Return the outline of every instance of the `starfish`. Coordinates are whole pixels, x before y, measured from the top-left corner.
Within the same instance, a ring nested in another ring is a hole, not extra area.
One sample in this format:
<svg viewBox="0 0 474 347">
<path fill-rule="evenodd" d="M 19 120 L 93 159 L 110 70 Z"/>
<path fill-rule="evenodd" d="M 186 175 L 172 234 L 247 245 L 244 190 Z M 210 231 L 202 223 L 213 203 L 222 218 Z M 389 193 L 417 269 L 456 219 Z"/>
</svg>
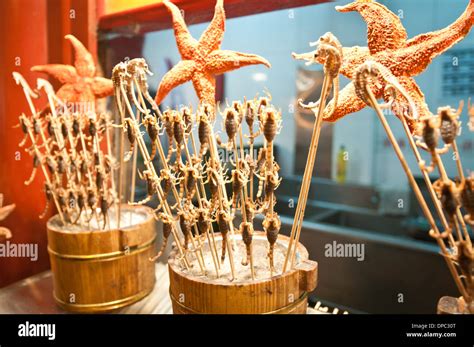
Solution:
<svg viewBox="0 0 474 347">
<path fill-rule="evenodd" d="M 386 7 L 372 0 L 358 0 L 345 6 L 337 6 L 336 10 L 340 12 L 348 12 L 355 11 L 359 12 L 367 24 L 368 47 L 343 47 L 344 58 L 340 73 L 353 81 L 358 67 L 367 61 L 376 61 L 388 68 L 406 90 L 416 106 L 418 113 L 421 117 L 431 115 L 422 92 L 413 78 L 423 72 L 436 56 L 440 55 L 462 40 L 469 32 L 474 22 L 474 0 L 470 0 L 465 12 L 453 23 L 444 29 L 419 35 L 411 39 L 407 39 L 407 34 L 399 18 Z M 350 82 L 339 94 L 339 100 L 336 106 L 334 100 L 330 101 L 323 115 L 325 121 L 333 122 L 347 115 L 363 109 L 366 105 L 356 94 L 354 82 Z M 381 83 L 373 88 L 374 95 L 378 98 L 385 98 L 384 92 L 385 84 Z M 310 59 L 310 54 L 302 54 L 299 59 Z M 400 94 L 396 101 L 402 103 L 407 103 Z M 397 117 L 404 116 L 397 113 L 398 109 L 392 108 Z M 413 132 L 416 124 L 410 124 Z M 317 56 L 318 62 L 322 63 Z"/>
<path fill-rule="evenodd" d="M 0 194 L 0 221 L 2 221 L 14 210 L 15 206 L 15 204 L 7 205 L 8 206 L 3 206 L 3 194 Z M 4 227 L 0 227 L 0 237 L 2 237 L 2 236 L 7 239 L 11 238 L 11 234 L 10 230 Z"/>
<path fill-rule="evenodd" d="M 170 91 L 177 86 L 189 81 L 192 81 L 195 90 L 201 103 L 215 105 L 215 75 L 217 75 L 249 65 L 262 64 L 270 68 L 270 63 L 265 59 L 257 55 L 243 53 L 227 50 L 221 50 L 220 47 L 223 37 L 225 29 L 225 14 L 223 4 L 223 0 L 217 0 L 213 19 L 198 41 L 193 38 L 189 32 L 179 9 L 175 5 L 170 2 L 165 0 L 163 3 L 172 15 L 173 26 L 177 44 L 182 60 L 169 71 L 164 76 L 159 86 L 155 99 L 156 103 L 160 104 Z"/>
<path fill-rule="evenodd" d="M 65 38 L 69 40 L 73 46 L 75 51 L 75 59 L 74 66 L 59 64 L 51 64 L 35 66 L 31 68 L 32 71 L 43 72 L 54 77 L 63 84 L 56 93 L 57 97 L 64 102 L 69 103 L 91 103 L 95 108 L 96 99 L 105 97 L 113 94 L 114 90 L 112 80 L 96 76 L 96 67 L 92 55 L 77 38 L 72 35 L 66 35 Z"/>
</svg>

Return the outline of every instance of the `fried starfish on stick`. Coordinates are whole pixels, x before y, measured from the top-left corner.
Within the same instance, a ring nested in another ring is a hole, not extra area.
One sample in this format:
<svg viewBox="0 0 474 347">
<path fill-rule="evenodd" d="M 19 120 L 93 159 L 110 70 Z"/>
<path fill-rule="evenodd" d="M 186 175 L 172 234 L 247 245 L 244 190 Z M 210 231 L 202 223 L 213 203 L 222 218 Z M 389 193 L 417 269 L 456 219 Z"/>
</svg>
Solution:
<svg viewBox="0 0 474 347">
<path fill-rule="evenodd" d="M 167 73 L 163 78 L 159 86 L 155 99 L 156 103 L 160 104 L 170 91 L 179 85 L 191 80 L 201 103 L 211 105 L 215 105 L 215 78 L 214 76 L 246 66 L 260 64 L 270 67 L 270 63 L 265 59 L 257 55 L 237 52 L 233 51 L 220 49 L 225 29 L 225 14 L 223 6 L 223 0 L 217 0 L 214 16 L 209 26 L 202 35 L 198 41 L 193 38 L 189 32 L 182 15 L 179 9 L 169 1 L 162 1 L 172 15 L 174 30 L 178 47 L 182 60 Z"/>
</svg>

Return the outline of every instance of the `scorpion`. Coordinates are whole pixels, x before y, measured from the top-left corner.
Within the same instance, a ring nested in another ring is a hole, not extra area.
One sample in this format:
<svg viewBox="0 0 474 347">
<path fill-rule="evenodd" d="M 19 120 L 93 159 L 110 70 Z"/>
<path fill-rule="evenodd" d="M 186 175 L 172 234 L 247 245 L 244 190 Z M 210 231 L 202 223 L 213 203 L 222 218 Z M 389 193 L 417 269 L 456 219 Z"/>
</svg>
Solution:
<svg viewBox="0 0 474 347">
<path fill-rule="evenodd" d="M 168 138 L 169 144 L 168 152 L 166 161 L 169 162 L 171 158 L 172 154 L 174 150 L 173 148 L 174 140 L 174 116 L 173 111 L 172 111 L 168 109 L 163 112 L 163 120 L 162 118 L 164 129 L 166 132 Z"/>
<path fill-rule="evenodd" d="M 222 245 L 221 262 L 223 263 L 225 259 L 226 250 L 228 237 L 228 233 L 230 230 L 230 223 L 232 223 L 233 217 L 227 212 L 223 209 L 220 209 L 217 215 L 217 221 L 219 229 L 219 230 L 222 236 Z"/>
<path fill-rule="evenodd" d="M 240 232 L 242 236 L 242 239 L 246 247 L 246 259 L 242 259 L 242 265 L 247 266 L 251 258 L 251 247 L 253 236 L 254 230 L 253 226 L 253 222 L 255 214 L 255 209 L 251 200 L 248 198 L 245 204 L 246 221 L 241 223 L 240 228 Z"/>
<path fill-rule="evenodd" d="M 442 107 L 438 109 L 440 134 L 443 141 L 446 145 L 452 145 L 458 135 L 460 128 L 459 116 L 461 115 L 463 107 L 462 102 L 456 112 L 452 112 L 454 111 L 449 107 Z"/>
<path fill-rule="evenodd" d="M 86 197 L 82 188 L 77 190 L 77 205 L 79 208 L 79 210 L 77 218 L 74 222 L 74 224 L 77 223 L 81 216 L 83 212 L 86 208 Z"/>
<path fill-rule="evenodd" d="M 184 170 L 184 185 L 186 192 L 186 198 L 191 201 L 196 193 L 196 190 L 198 179 L 201 179 L 200 171 L 198 167 L 200 162 L 195 157 L 191 160 L 195 163 L 187 163 L 184 167 L 183 172 Z M 181 199 L 183 196 L 184 192 L 181 192 Z"/>
<path fill-rule="evenodd" d="M 464 278 L 465 278 L 467 283 L 469 287 L 473 287 L 473 278 L 474 254 L 471 244 L 464 240 L 457 242 L 457 250 L 456 255 L 451 257 L 458 265 Z"/>
<path fill-rule="evenodd" d="M 24 133 L 24 137 L 23 138 L 19 144 L 19 147 L 23 147 L 25 144 L 28 138 L 29 133 L 28 128 L 28 122 L 26 117 L 23 113 L 19 118 L 19 124 L 13 127 L 15 128 L 20 127 L 23 133 Z"/>
<path fill-rule="evenodd" d="M 108 221 L 108 211 L 110 207 L 112 204 L 112 202 L 108 200 L 104 193 L 99 196 L 99 205 L 101 214 L 103 218 L 103 225 L 102 229 L 105 229 L 106 226 Z"/>
<path fill-rule="evenodd" d="M 448 218 L 448 222 L 451 228 L 454 225 L 457 212 L 460 205 L 459 196 L 459 192 L 455 185 L 452 181 L 445 182 L 441 179 L 439 179 L 432 185 L 436 192 L 443 208 L 446 213 Z"/>
<path fill-rule="evenodd" d="M 250 169 L 247 164 L 247 167 L 234 169 L 232 172 L 232 179 L 231 177 L 232 185 L 232 205 L 234 209 L 234 214 L 237 207 L 238 200 L 241 194 L 242 190 L 243 187 L 248 183 L 248 179 L 250 171 Z M 242 161 L 242 163 L 246 163 L 247 162 Z"/>
<path fill-rule="evenodd" d="M 218 169 L 214 168 L 214 159 L 210 158 L 206 168 L 207 178 L 204 184 L 210 183 L 209 185 L 211 196 L 211 205 L 213 210 L 218 208 L 219 204 L 220 206 L 219 188 L 221 184 L 221 177 L 226 177 L 227 171 L 222 168 Z M 232 180 L 224 180 L 224 184 L 230 183 Z"/>
<path fill-rule="evenodd" d="M 193 115 L 191 110 L 187 107 L 183 107 L 181 110 L 181 119 L 183 120 L 185 127 L 185 134 L 188 135 L 191 133 L 193 126 Z"/>
<path fill-rule="evenodd" d="M 276 212 L 266 213 L 265 219 L 262 224 L 266 234 L 269 245 L 268 257 L 269 259 L 271 272 L 274 272 L 274 246 L 277 240 L 278 236 L 281 226 L 281 220 Z"/>
<path fill-rule="evenodd" d="M 460 192 L 462 204 L 466 211 L 467 211 L 467 215 L 464 217 L 466 222 L 471 225 L 474 225 L 474 175 L 470 175 L 472 176 L 467 178 L 466 177 L 459 188 L 461 193 Z"/>
<path fill-rule="evenodd" d="M 150 162 L 154 159 L 156 153 L 157 147 L 156 141 L 158 140 L 159 129 L 157 121 L 155 117 L 149 114 L 147 114 L 143 121 L 144 126 L 145 125 L 146 129 L 151 141 L 151 145 Z"/>
<path fill-rule="evenodd" d="M 197 209 L 197 222 L 198 228 L 200 235 L 205 235 L 209 232 L 211 225 L 212 222 L 214 221 L 210 213 L 210 205 L 209 201 L 203 198 L 201 200 L 201 208 Z"/>
<path fill-rule="evenodd" d="M 211 127 L 210 123 L 210 119 L 207 113 L 205 112 L 201 112 L 199 113 L 198 122 L 198 137 L 200 144 L 200 151 L 199 155 L 200 159 L 203 159 L 203 157 L 207 152 L 209 148 L 210 144 Z"/>
<path fill-rule="evenodd" d="M 219 145 L 228 150 L 233 150 L 235 145 L 235 139 L 239 126 L 239 117 L 237 113 L 234 108 L 228 108 L 224 109 L 224 126 L 226 133 L 228 137 L 228 142 L 224 145 L 218 136 L 216 139 Z"/>
<path fill-rule="evenodd" d="M 29 185 L 32 183 L 36 175 L 37 169 L 38 167 L 41 163 L 41 161 L 36 153 L 34 153 L 33 156 L 33 167 L 32 172 L 28 180 L 27 180 L 23 183 L 28 186 Z"/>
<path fill-rule="evenodd" d="M 185 124 L 182 118 L 182 115 L 178 112 L 174 111 L 173 114 L 174 114 L 173 123 L 173 131 L 174 139 L 176 143 L 176 162 L 179 163 L 181 162 L 181 152 L 184 144 L 185 138 L 184 139 L 185 131 Z"/>
<path fill-rule="evenodd" d="M 167 246 L 168 240 L 170 235 L 172 231 L 173 225 L 175 221 L 171 215 L 164 213 L 159 213 L 156 217 L 157 220 L 161 220 L 163 224 L 163 243 L 157 255 L 149 259 L 149 260 L 154 262 L 157 259 L 162 255 Z"/>
<path fill-rule="evenodd" d="M 446 153 L 449 149 L 449 145 L 446 145 L 442 148 L 437 148 L 439 139 L 439 122 L 436 122 L 434 117 L 429 116 L 420 118 L 419 126 L 421 126 L 421 135 L 423 142 L 419 139 L 416 141 L 416 145 L 422 149 L 430 153 L 432 157 L 432 161 L 430 165 L 426 166 L 425 162 L 423 161 L 420 162 L 420 168 L 429 172 L 433 172 L 437 164 L 437 155 Z"/>
<path fill-rule="evenodd" d="M 182 209 L 178 210 L 179 221 L 180 227 L 184 236 L 184 240 L 183 249 L 188 250 L 189 243 L 192 236 L 192 228 L 196 221 L 196 212 L 194 211 L 194 207 L 190 201 L 187 201 L 184 205 Z"/>
<path fill-rule="evenodd" d="M 46 182 L 44 188 L 45 195 L 46 199 L 46 205 L 43 211 L 40 215 L 39 218 L 42 219 L 46 216 L 47 212 L 48 212 L 51 201 L 53 198 L 53 193 L 51 185 Z"/>
<path fill-rule="evenodd" d="M 130 204 L 135 205 L 141 205 L 145 204 L 150 201 L 153 197 L 155 193 L 156 189 L 156 181 L 151 171 L 147 170 L 145 170 L 142 174 L 139 170 L 138 172 L 140 179 L 146 181 L 147 185 L 147 196 L 142 200 L 138 202 L 133 202 Z M 158 209 L 158 211 L 161 207 L 161 205 Z"/>
</svg>

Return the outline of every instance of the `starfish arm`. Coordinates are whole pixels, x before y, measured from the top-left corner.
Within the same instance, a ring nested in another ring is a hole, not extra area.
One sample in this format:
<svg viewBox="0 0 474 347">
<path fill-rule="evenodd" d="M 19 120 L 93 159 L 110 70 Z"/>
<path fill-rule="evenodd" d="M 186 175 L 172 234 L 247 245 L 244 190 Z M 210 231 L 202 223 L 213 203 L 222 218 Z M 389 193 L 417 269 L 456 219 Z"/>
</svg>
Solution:
<svg viewBox="0 0 474 347">
<path fill-rule="evenodd" d="M 182 60 L 170 70 L 165 75 L 159 85 L 157 93 L 155 97 L 155 102 L 159 105 L 172 89 L 192 79 L 194 74 L 196 70 L 196 65 L 194 61 L 190 60 Z"/>
<path fill-rule="evenodd" d="M 11 204 L 11 205 L 4 206 L 0 208 L 0 221 L 3 221 L 15 208 L 15 204 Z"/>
<path fill-rule="evenodd" d="M 400 18 L 383 5 L 372 1 L 356 1 L 344 6 L 339 6 L 335 8 L 340 12 L 348 12 L 355 11 L 359 12 L 367 24 L 368 46 L 372 54 L 383 51 L 403 47 L 407 39 L 407 33 L 401 22 Z"/>
<path fill-rule="evenodd" d="M 217 0 L 215 8 L 214 16 L 210 24 L 201 36 L 199 40 L 199 49 L 206 55 L 215 50 L 219 48 L 222 42 L 224 34 L 225 28 L 225 13 L 223 5 L 223 0 Z"/>
<path fill-rule="evenodd" d="M 85 83 L 79 84 L 65 84 L 59 88 L 59 89 L 56 93 L 57 98 L 61 100 L 62 102 L 66 103 L 70 103 L 95 102 L 95 97 L 91 87 Z"/>
<path fill-rule="evenodd" d="M 329 122 L 334 122 L 347 115 L 361 110 L 367 105 L 356 95 L 355 88 L 353 82 L 351 82 L 339 92 L 338 102 L 335 106 L 335 99 L 331 100 L 325 109 L 323 115 L 323 120 Z"/>
<path fill-rule="evenodd" d="M 163 3 L 171 14 L 172 15 L 173 27 L 174 31 L 179 52 L 184 60 L 190 60 L 195 54 L 198 43 L 191 35 L 186 25 L 183 17 L 178 7 L 169 1 L 165 0 Z"/>
<path fill-rule="evenodd" d="M 230 71 L 246 66 L 260 64 L 262 64 L 268 67 L 271 67 L 270 63 L 264 58 L 253 54 L 249 54 L 226 50 L 216 50 L 208 55 L 205 70 L 209 73 L 213 75 L 221 74 Z"/>
<path fill-rule="evenodd" d="M 74 65 L 76 69 L 78 74 L 82 77 L 92 77 L 95 75 L 96 71 L 95 63 L 92 55 L 77 38 L 72 35 L 66 35 L 65 38 L 70 41 L 74 48 L 75 54 L 75 60 Z"/>
<path fill-rule="evenodd" d="M 31 71 L 38 72 L 43 72 L 50 75 L 58 80 L 62 83 L 74 83 L 79 77 L 76 70 L 73 66 L 60 64 L 50 64 L 46 65 L 39 65 L 31 67 Z"/>
<path fill-rule="evenodd" d="M 370 58 L 370 53 L 368 47 L 353 46 L 355 47 L 343 47 L 343 63 L 340 70 L 341 74 L 350 79 L 354 78 L 358 67 Z"/>
<path fill-rule="evenodd" d="M 96 98 L 103 98 L 114 94 L 114 89 L 113 82 L 109 79 L 101 77 L 95 77 L 90 85 L 91 85 L 92 90 Z"/>
<path fill-rule="evenodd" d="M 201 104 L 205 104 L 213 106 L 215 105 L 215 90 L 216 88 L 215 83 L 215 79 L 212 75 L 205 73 L 197 73 L 193 75 L 192 82 L 197 94 Z"/>
<path fill-rule="evenodd" d="M 426 44 L 431 41 L 437 40 L 441 37 L 445 39 L 449 39 L 453 34 L 459 33 L 463 34 L 462 38 L 468 33 L 473 24 L 474 18 L 474 0 L 470 0 L 469 4 L 465 11 L 454 23 L 449 26 L 445 28 L 440 30 L 422 34 L 414 37 L 407 42 L 407 47 L 420 45 L 421 44 Z"/>
<path fill-rule="evenodd" d="M 2 236 L 6 238 L 6 239 L 10 239 L 12 236 L 11 232 L 8 228 L 2 227 L 0 227 L 0 236 Z"/>
</svg>

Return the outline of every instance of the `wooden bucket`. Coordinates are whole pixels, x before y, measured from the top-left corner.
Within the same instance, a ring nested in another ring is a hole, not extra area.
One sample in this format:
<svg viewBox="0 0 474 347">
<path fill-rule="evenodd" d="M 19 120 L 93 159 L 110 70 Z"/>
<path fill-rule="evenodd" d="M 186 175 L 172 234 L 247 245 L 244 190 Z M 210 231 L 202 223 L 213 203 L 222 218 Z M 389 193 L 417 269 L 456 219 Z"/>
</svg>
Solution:
<svg viewBox="0 0 474 347">
<path fill-rule="evenodd" d="M 223 281 L 212 280 L 207 277 L 187 274 L 179 263 L 179 255 L 175 246 L 169 257 L 170 291 L 174 314 L 305 314 L 307 309 L 307 295 L 317 287 L 317 263 L 308 259 L 308 253 L 302 244 L 298 244 L 298 265 L 292 270 L 266 279 Z M 253 243 L 260 242 L 267 242 L 265 234 L 260 232 L 253 235 Z M 283 245 L 287 249 L 289 238 L 280 234 L 277 242 Z M 216 241 L 221 241 L 221 234 L 215 233 Z M 234 235 L 238 242 L 242 242 L 240 235 Z"/>
<path fill-rule="evenodd" d="M 54 300 L 64 309 L 75 312 L 105 312 L 128 305 L 141 299 L 151 292 L 155 283 L 155 263 L 148 260 L 155 255 L 155 242 L 156 238 L 155 221 L 151 208 L 143 206 L 122 206 L 123 216 L 130 212 L 136 218 L 132 224 L 117 229 L 86 231 L 82 230 L 74 231 L 68 231 L 58 227 L 58 216 L 53 217 L 47 222 L 48 238 L 48 249 L 54 281 Z"/>
</svg>

